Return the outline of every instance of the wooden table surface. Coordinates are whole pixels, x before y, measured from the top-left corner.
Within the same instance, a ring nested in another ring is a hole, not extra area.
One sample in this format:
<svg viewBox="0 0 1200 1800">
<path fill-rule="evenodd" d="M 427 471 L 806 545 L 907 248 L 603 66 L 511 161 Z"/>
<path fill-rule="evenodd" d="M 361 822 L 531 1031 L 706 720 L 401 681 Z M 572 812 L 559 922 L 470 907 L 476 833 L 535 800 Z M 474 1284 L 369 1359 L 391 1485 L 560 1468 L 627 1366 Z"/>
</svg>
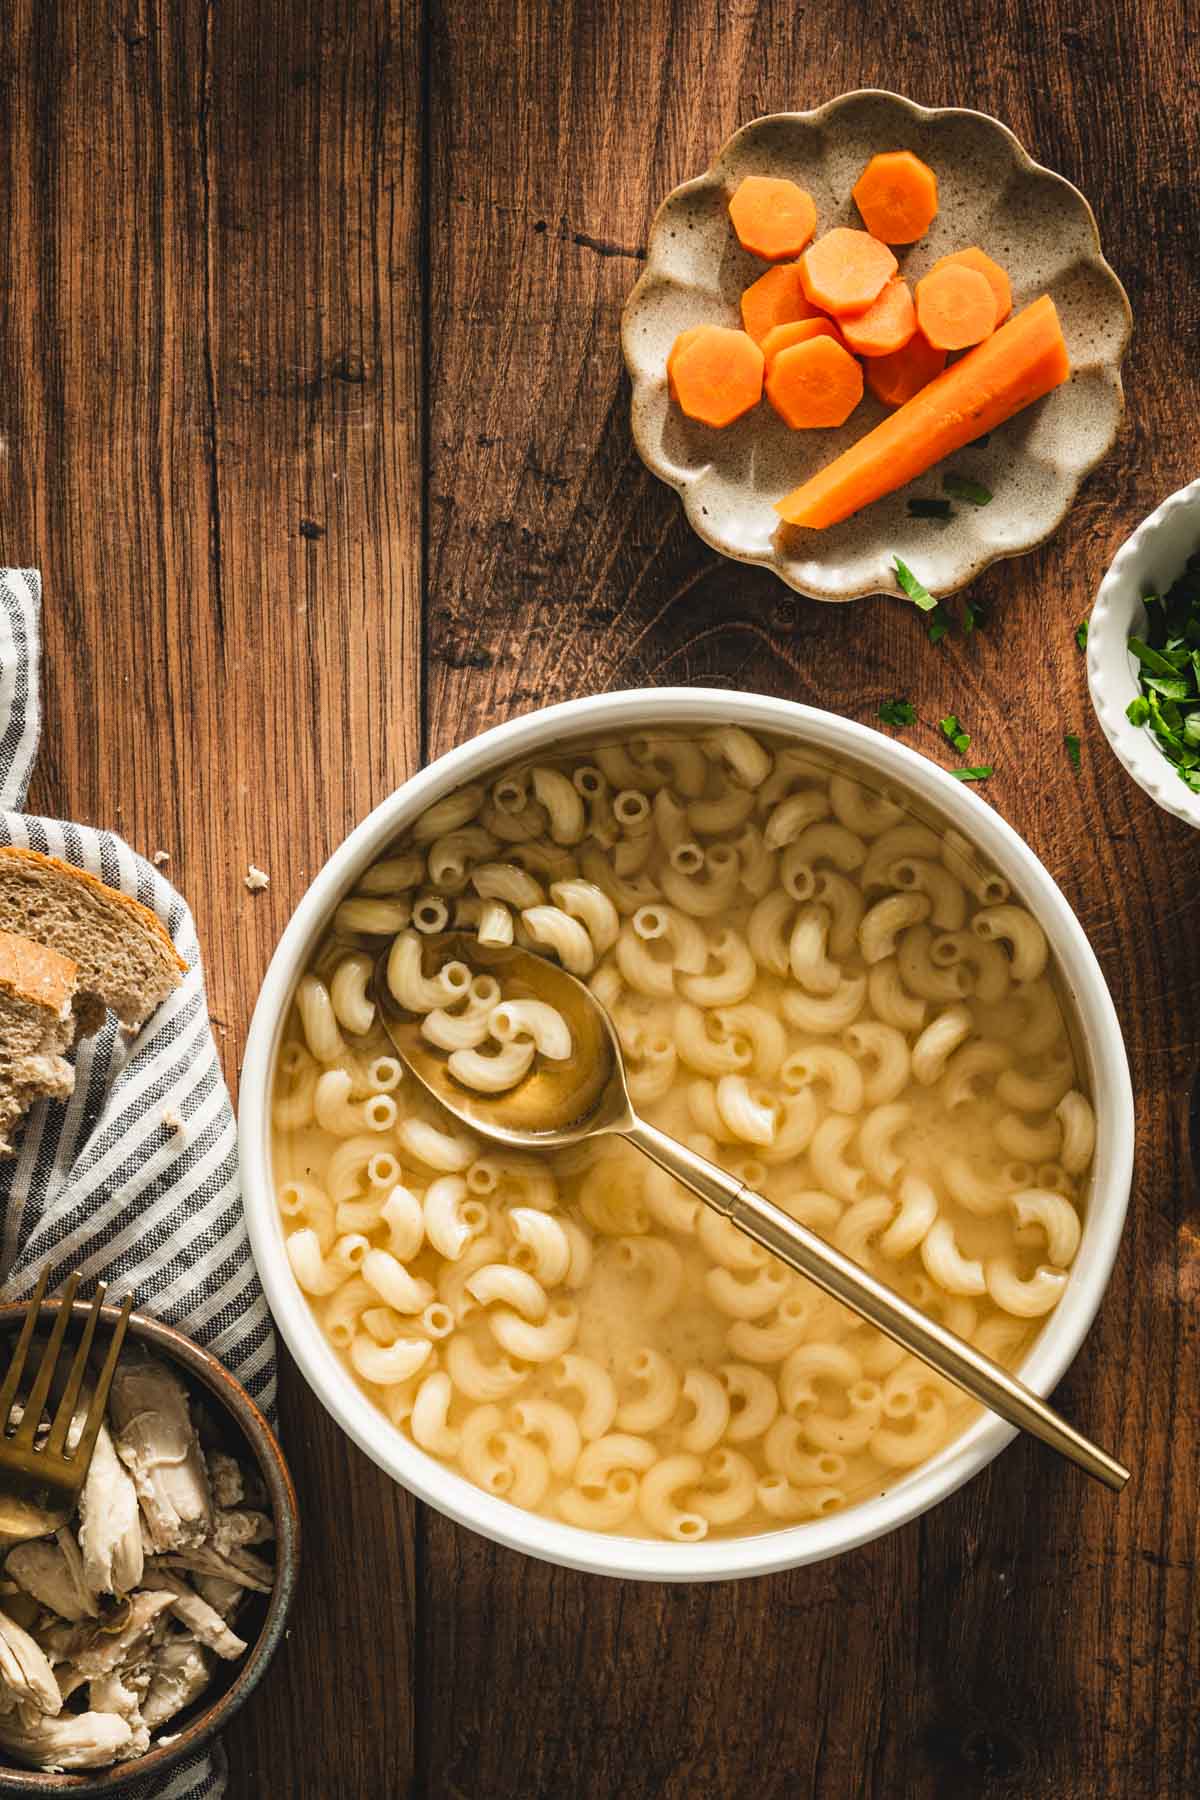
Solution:
<svg viewBox="0 0 1200 1800">
<path fill-rule="evenodd" d="M 415 1504 L 348 1444 L 283 1359 L 282 1428 L 303 1503 L 309 1554 L 291 1632 L 265 1687 L 229 1733 L 235 1799 L 388 1800 L 392 1796 L 941 1796 L 1166 1797 L 1200 1792 L 1195 1686 L 1200 1243 L 1185 1137 L 1186 1092 L 1200 1057 L 1200 901 L 1196 838 L 1139 794 L 1101 740 L 1073 634 L 1117 545 L 1148 509 L 1197 473 L 1198 35 L 1188 1 L 940 0 L 924 10 L 849 0 L 120 0 L 9 0 L 0 49 L 0 560 L 40 565 L 45 580 L 47 718 L 34 806 L 122 830 L 142 852 L 164 847 L 198 918 L 230 1085 L 267 957 L 307 881 L 351 825 L 421 763 L 500 719 L 570 695 L 656 683 L 716 683 L 814 702 L 869 723 L 883 697 L 911 696 L 924 722 L 908 739 L 937 758 L 936 717 L 959 710 L 997 774 L 984 792 L 1061 882 L 1100 957 L 1125 1029 L 1138 1100 L 1137 1176 L 1125 1240 L 1100 1318 L 1058 1396 L 1062 1409 L 1137 1469 L 1119 1504 L 1023 1441 L 934 1514 L 843 1560 L 739 1585 L 639 1588 L 551 1569 L 496 1548 Z M 705 549 L 632 451 L 616 328 L 657 201 L 747 119 L 868 85 L 989 110 L 1088 194 L 1136 315 L 1122 437 L 1049 546 L 980 578 L 988 630 L 931 648 L 912 609 L 890 600 L 823 608 Z M 250 859 L 271 872 L 264 895 L 241 884 Z M 1078 775 L 1063 752 L 1065 730 L 1083 738 Z"/>
</svg>

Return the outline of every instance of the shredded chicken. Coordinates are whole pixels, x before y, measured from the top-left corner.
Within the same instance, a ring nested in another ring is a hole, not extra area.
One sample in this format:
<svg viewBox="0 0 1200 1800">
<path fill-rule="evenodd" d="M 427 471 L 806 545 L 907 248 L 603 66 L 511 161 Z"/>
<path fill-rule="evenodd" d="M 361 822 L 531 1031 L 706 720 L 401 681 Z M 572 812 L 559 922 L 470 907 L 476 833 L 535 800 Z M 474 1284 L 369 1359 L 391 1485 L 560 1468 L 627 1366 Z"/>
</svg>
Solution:
<svg viewBox="0 0 1200 1800">
<path fill-rule="evenodd" d="M 247 1644 L 231 1630 L 221 1615 L 173 1571 L 155 1564 L 147 1568 L 144 1579 L 148 1587 L 160 1587 L 165 1590 L 175 1614 L 201 1643 L 226 1660 L 235 1660 L 245 1652 Z"/>
<path fill-rule="evenodd" d="M 170 1640 L 157 1651 L 151 1665 L 151 1681 L 140 1711 L 145 1724 L 151 1731 L 163 1724 L 202 1693 L 210 1678 L 212 1665 L 206 1651 L 188 1633 Z"/>
<path fill-rule="evenodd" d="M 54 1716 L 61 1710 L 62 1697 L 50 1663 L 40 1645 L 5 1612 L 0 1611 L 0 1680 L 17 1701 L 29 1701 L 42 1712 Z"/>
<path fill-rule="evenodd" d="M 214 1450 L 208 1454 L 208 1465 L 214 1504 L 221 1509 L 229 1509 L 239 1506 L 245 1498 L 245 1486 L 242 1473 L 234 1458 L 221 1451 Z"/>
<path fill-rule="evenodd" d="M 163 1567 L 187 1572 L 217 1575 L 259 1592 L 269 1592 L 273 1584 L 273 1571 L 272 1566 L 245 1549 L 235 1550 L 222 1554 L 206 1545 L 192 1550 L 166 1554 L 157 1559 Z"/>
<path fill-rule="evenodd" d="M 72 1533 L 64 1527 L 56 1533 L 53 1540 L 34 1540 L 15 1546 L 9 1553 L 5 1566 L 23 1590 L 47 1609 L 72 1622 L 98 1616 L 97 1600 L 85 1580 L 80 1552 Z"/>
<path fill-rule="evenodd" d="M 107 1426 L 102 1424 L 81 1498 L 79 1536 L 85 1580 L 93 1593 L 110 1592 L 119 1595 L 131 1592 L 141 1580 L 143 1557 L 137 1493 L 134 1484 L 117 1455 Z"/>
<path fill-rule="evenodd" d="M 105 1712 L 67 1713 L 51 1719 L 28 1708 L 23 1708 L 0 1719 L 0 1745 L 22 1761 L 47 1770 L 63 1770 L 107 1766 L 127 1753 L 133 1736 L 129 1723 L 119 1716 Z"/>
<path fill-rule="evenodd" d="M 186 1392 L 172 1370 L 148 1356 L 130 1355 L 119 1364 L 111 1391 L 110 1410 L 116 1429 L 116 1446 L 120 1458 L 132 1475 L 150 1540 L 156 1551 L 181 1549 L 204 1541 L 212 1526 L 212 1511 L 206 1472 L 189 1414 Z"/>
</svg>

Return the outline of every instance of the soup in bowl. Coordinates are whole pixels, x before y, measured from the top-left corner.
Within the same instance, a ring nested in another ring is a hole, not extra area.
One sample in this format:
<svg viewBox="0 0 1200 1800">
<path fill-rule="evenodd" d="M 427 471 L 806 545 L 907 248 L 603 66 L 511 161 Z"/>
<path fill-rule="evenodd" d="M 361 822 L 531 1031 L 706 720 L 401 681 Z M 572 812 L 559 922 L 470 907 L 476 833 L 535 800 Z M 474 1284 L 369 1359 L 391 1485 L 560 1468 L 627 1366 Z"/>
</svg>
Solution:
<svg viewBox="0 0 1200 1800">
<path fill-rule="evenodd" d="M 615 1136 L 535 1156 L 498 1151 L 446 1115 L 399 1064 L 378 1017 L 375 968 L 466 1090 L 504 1091 L 562 1049 L 562 1025 L 502 991 L 486 952 L 516 941 L 586 981 L 614 1018 L 639 1113 L 719 1163 L 1043 1391 L 1057 1379 L 1094 1314 L 1115 1250 L 1128 1192 L 1131 1098 L 1120 1036 L 1103 981 L 1074 917 L 1036 860 L 982 803 L 920 757 L 862 727 L 780 701 L 683 691 L 576 702 L 493 731 L 408 784 L 347 841 L 307 896 L 277 953 L 255 1018 L 243 1081 L 243 1142 L 252 1233 L 271 1302 L 307 1376 L 358 1442 L 416 1492 L 504 1542 L 583 1567 L 662 1578 L 747 1573 L 812 1559 L 876 1535 L 952 1490 L 1012 1435 L 933 1372 L 757 1247 Z M 448 929 L 479 945 L 478 966 L 436 948 Z"/>
</svg>

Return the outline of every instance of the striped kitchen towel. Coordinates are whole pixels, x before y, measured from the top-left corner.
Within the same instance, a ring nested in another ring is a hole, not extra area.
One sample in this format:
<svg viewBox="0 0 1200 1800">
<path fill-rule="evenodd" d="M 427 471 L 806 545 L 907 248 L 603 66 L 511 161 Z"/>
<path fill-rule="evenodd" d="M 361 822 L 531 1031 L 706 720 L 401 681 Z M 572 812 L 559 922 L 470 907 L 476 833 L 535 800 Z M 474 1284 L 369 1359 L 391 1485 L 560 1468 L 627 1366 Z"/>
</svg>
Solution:
<svg viewBox="0 0 1200 1800">
<path fill-rule="evenodd" d="M 182 983 L 132 1040 L 110 1015 L 102 1031 L 77 1047 L 75 1091 L 66 1103 L 40 1103 L 26 1121 L 15 1158 L 0 1161 L 1 1256 L 5 1299 L 21 1298 L 48 1264 L 52 1292 L 73 1268 L 83 1271 L 85 1295 L 96 1278 L 112 1283 L 115 1297 L 133 1287 L 138 1307 L 175 1325 L 222 1360 L 270 1415 L 275 1403 L 275 1350 L 271 1324 L 252 1258 L 241 1205 L 234 1118 L 209 1020 L 195 927 L 187 906 L 161 874 L 112 833 L 25 814 L 21 809 L 38 747 L 40 580 L 35 570 L 0 569 L 0 843 L 29 847 L 80 866 L 149 907 L 165 925 L 188 970 Z M 213 1800 L 225 1790 L 225 1757 L 219 1746 L 159 1784 L 148 1781 L 127 1790 L 132 1800 Z"/>
</svg>

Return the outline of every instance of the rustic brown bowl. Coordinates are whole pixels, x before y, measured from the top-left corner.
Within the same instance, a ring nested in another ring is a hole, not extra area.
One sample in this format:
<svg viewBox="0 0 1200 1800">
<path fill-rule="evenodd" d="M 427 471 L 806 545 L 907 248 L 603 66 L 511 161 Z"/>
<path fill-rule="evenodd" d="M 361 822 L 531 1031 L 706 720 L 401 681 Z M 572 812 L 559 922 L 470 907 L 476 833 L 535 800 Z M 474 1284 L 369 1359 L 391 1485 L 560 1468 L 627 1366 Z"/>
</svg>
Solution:
<svg viewBox="0 0 1200 1800">
<path fill-rule="evenodd" d="M 251 1645 L 240 1662 L 220 1664 L 205 1695 L 169 1723 L 170 1744 L 153 1744 L 146 1755 L 102 1769 L 57 1773 L 0 1765 L 0 1794 L 106 1796 L 125 1792 L 148 1778 L 161 1778 L 198 1753 L 223 1729 L 258 1684 L 282 1638 L 297 1579 L 300 1551 L 300 1528 L 296 1494 L 282 1451 L 269 1424 L 241 1385 L 214 1357 L 171 1326 L 135 1311 L 129 1321 L 129 1336 L 177 1367 L 191 1392 L 207 1403 L 218 1427 L 224 1426 L 227 1449 L 256 1464 L 267 1489 L 276 1531 L 276 1580 L 270 1596 L 252 1595 L 239 1619 L 239 1629 Z M 0 1304 L 0 1335 L 14 1334 L 26 1312 L 22 1303 Z M 104 1307 L 96 1336 L 100 1343 L 117 1322 L 118 1307 Z M 71 1332 L 77 1331 L 90 1310 L 90 1303 L 75 1302 Z M 40 1316 L 48 1323 L 58 1313 L 60 1301 L 45 1301 Z"/>
</svg>

